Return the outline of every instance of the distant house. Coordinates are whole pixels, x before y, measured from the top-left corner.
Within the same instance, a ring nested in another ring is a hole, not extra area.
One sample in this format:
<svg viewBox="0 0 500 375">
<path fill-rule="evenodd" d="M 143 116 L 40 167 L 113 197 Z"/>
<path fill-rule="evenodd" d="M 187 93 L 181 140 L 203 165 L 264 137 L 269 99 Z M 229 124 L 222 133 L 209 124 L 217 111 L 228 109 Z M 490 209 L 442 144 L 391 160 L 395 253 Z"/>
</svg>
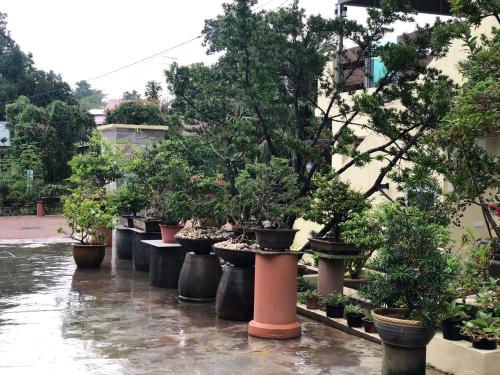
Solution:
<svg viewBox="0 0 500 375">
<path fill-rule="evenodd" d="M 93 116 L 96 126 L 102 125 L 105 121 L 106 115 L 105 113 L 105 109 L 90 109 L 88 112 Z"/>
<path fill-rule="evenodd" d="M 7 128 L 6 122 L 0 121 L 0 148 L 3 148 L 8 147 L 11 145 L 10 142 L 10 133 L 8 129 Z"/>
</svg>

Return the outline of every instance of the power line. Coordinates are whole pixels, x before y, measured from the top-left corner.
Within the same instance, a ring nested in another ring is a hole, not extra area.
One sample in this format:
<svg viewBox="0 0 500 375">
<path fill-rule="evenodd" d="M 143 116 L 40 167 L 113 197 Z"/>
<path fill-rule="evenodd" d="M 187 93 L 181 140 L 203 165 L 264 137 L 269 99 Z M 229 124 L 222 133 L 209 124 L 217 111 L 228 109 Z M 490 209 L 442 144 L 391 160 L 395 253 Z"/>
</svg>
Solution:
<svg viewBox="0 0 500 375">
<path fill-rule="evenodd" d="M 204 33 L 197 36 L 182 42 L 176 45 L 141 59 L 120 67 L 102 74 L 84 80 L 88 82 L 96 80 L 110 75 L 139 64 L 148 61 L 192 42 L 203 37 Z M 32 98 L 44 95 L 62 90 L 62 88 L 59 88 L 27 96 L 27 98 Z M 277 0 L 271 0 L 263 4 L 262 4 L 252 10 L 258 10 Z M 270 11 L 275 11 L 283 6 L 291 0 L 286 0 L 280 4 L 280 5 Z M 13 100 L 2 102 L 0 102 L 0 105 L 11 103 L 16 101 L 17 100 Z M 175 60 L 177 58 L 166 56 L 167 57 Z"/>
</svg>

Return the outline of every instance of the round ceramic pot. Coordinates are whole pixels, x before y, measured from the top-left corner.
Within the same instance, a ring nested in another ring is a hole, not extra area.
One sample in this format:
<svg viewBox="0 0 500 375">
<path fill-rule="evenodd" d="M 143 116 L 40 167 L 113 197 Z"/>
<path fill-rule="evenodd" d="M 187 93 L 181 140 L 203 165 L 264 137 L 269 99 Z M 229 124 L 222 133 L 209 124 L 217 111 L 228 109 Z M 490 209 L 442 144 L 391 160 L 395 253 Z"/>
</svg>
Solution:
<svg viewBox="0 0 500 375">
<path fill-rule="evenodd" d="M 327 317 L 332 318 L 342 318 L 344 315 L 344 307 L 346 307 L 342 304 L 337 305 L 331 304 L 326 304 L 326 313 Z"/>
<path fill-rule="evenodd" d="M 72 252 L 74 260 L 78 268 L 99 268 L 104 258 L 105 254 L 105 245 L 89 245 L 85 244 L 73 243 L 72 246 Z"/>
<path fill-rule="evenodd" d="M 318 304 L 319 300 L 317 297 L 313 297 L 311 298 L 307 298 L 306 301 L 306 308 L 310 310 L 314 310 L 318 309 Z"/>
<path fill-rule="evenodd" d="M 398 347 L 414 348 L 425 347 L 433 337 L 435 333 L 435 329 L 431 327 L 425 327 L 421 321 L 409 320 L 401 318 L 405 311 L 404 309 L 392 308 L 379 308 L 372 311 L 372 315 L 374 319 L 376 327 L 381 339 L 386 343 Z"/>
<path fill-rule="evenodd" d="M 378 332 L 375 326 L 374 321 L 371 321 L 363 320 L 363 323 L 364 331 L 368 333 L 378 333 Z"/>
<path fill-rule="evenodd" d="M 214 253 L 226 262 L 231 264 L 237 267 L 251 267 L 255 265 L 255 253 L 251 251 L 243 250 L 237 250 L 218 247 L 216 243 L 213 247 Z"/>
<path fill-rule="evenodd" d="M 257 242 L 260 248 L 264 249 L 268 249 L 280 251 L 285 250 L 290 248 L 293 243 L 296 234 L 299 230 L 291 229 L 255 229 L 256 238 Z"/>
<path fill-rule="evenodd" d="M 482 340 L 473 340 L 472 343 L 473 348 L 485 350 L 495 350 L 497 347 L 497 342 L 494 340 L 480 339 Z"/>
<path fill-rule="evenodd" d="M 165 243 L 176 243 L 175 235 L 182 229 L 183 229 L 183 225 L 168 225 L 160 224 L 160 229 L 162 241 Z"/>
<path fill-rule="evenodd" d="M 176 235 L 175 238 L 176 242 L 177 242 L 185 248 L 195 253 L 195 254 L 204 255 L 210 254 L 212 251 L 212 247 L 215 243 L 220 242 L 226 240 L 223 238 L 216 238 L 200 239 L 186 238 L 180 237 Z"/>
<path fill-rule="evenodd" d="M 363 315 L 361 314 L 357 314 L 348 313 L 346 316 L 347 323 L 349 327 L 358 328 L 363 327 Z"/>
<path fill-rule="evenodd" d="M 458 319 L 449 319 L 441 321 L 441 327 L 444 339 L 454 341 L 459 341 L 464 339 L 463 335 L 461 334 L 460 327 L 462 320 Z"/>
</svg>

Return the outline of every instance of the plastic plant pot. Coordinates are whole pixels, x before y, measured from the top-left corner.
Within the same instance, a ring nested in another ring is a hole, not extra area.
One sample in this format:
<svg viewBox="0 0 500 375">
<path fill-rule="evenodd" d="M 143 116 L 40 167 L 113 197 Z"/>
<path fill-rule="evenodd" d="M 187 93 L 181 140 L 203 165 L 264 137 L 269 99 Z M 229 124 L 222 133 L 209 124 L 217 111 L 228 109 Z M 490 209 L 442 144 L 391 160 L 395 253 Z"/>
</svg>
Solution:
<svg viewBox="0 0 500 375">
<path fill-rule="evenodd" d="M 331 304 L 327 304 L 326 307 L 326 313 L 327 317 L 332 318 L 342 318 L 344 315 L 344 307 L 346 307 L 342 304 L 337 305 Z"/>
</svg>

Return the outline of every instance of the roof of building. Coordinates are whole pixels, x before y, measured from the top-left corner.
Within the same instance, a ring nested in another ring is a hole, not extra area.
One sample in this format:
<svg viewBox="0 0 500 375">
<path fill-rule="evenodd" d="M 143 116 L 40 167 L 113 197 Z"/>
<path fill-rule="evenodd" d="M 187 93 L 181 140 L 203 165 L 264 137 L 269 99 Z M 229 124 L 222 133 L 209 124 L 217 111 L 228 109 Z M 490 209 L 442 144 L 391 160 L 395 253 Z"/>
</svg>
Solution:
<svg viewBox="0 0 500 375">
<path fill-rule="evenodd" d="M 424 13 L 434 14 L 439 15 L 451 15 L 450 5 L 448 0 L 410 0 L 411 5 L 417 12 Z M 339 3 L 351 6 L 372 7 L 379 7 L 380 1 L 378 0 L 339 0 Z"/>
<path fill-rule="evenodd" d="M 4 143 L 0 143 L 0 147 L 6 146 L 10 146 L 10 135 L 9 131 L 6 126 L 6 122 L 0 121 L 0 140 L 4 138 L 8 139 L 6 140 L 8 141 Z"/>
</svg>

